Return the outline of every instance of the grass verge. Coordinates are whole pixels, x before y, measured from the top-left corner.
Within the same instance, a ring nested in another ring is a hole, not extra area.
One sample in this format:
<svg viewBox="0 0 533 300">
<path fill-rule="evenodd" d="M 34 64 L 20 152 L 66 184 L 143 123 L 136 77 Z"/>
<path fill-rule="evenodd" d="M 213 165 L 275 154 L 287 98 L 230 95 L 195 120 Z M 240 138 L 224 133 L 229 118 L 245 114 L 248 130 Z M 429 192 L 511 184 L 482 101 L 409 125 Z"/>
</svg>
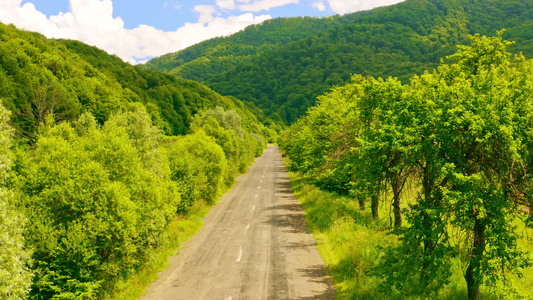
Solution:
<svg viewBox="0 0 533 300">
<path fill-rule="evenodd" d="M 326 264 L 328 272 L 335 285 L 336 299 L 380 299 L 388 298 L 377 289 L 377 282 L 375 278 L 367 276 L 367 272 L 374 266 L 382 252 L 379 248 L 395 244 L 397 240 L 395 236 L 386 234 L 385 221 L 377 222 L 371 218 L 370 211 L 360 211 L 358 203 L 345 197 L 322 191 L 308 183 L 297 174 L 289 173 L 293 190 L 295 195 L 304 208 L 309 229 L 317 241 L 318 249 Z"/>
</svg>

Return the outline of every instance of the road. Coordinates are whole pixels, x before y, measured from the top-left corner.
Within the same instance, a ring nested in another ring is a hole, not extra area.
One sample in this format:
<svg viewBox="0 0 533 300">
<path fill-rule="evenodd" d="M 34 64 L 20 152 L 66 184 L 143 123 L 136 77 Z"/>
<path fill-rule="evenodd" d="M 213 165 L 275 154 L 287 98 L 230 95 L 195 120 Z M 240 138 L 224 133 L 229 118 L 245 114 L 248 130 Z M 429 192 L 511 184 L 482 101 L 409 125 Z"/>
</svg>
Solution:
<svg viewBox="0 0 533 300">
<path fill-rule="evenodd" d="M 222 299 L 226 300 L 249 299 L 334 299 L 334 290 L 330 280 L 326 275 L 324 262 L 316 249 L 316 242 L 307 230 L 302 209 L 292 192 L 289 179 L 277 147 L 270 145 L 247 173 L 239 177 L 232 190 L 225 194 L 220 201 L 205 218 L 203 227 L 182 249 L 179 254 L 170 259 L 170 267 L 160 274 L 160 278 L 150 286 L 142 300 L 187 299 Z"/>
</svg>

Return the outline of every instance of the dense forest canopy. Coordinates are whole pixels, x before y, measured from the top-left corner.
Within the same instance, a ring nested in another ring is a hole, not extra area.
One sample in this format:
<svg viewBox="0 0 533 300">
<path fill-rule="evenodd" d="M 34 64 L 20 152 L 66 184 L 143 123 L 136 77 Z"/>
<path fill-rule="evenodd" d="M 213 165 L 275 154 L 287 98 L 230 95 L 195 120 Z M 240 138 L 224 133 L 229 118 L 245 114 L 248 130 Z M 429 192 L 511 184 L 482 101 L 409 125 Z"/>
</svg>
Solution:
<svg viewBox="0 0 533 300">
<path fill-rule="evenodd" d="M 13 112 L 12 119 L 17 135 L 32 138 L 48 113 L 53 113 L 57 121 L 77 119 L 85 110 L 91 112 L 101 124 L 114 113 L 122 110 L 132 103 L 141 103 L 146 107 L 154 122 L 168 135 L 185 134 L 189 132 L 192 118 L 203 109 L 219 106 L 236 110 L 242 115 L 245 127 L 264 119 L 261 112 L 251 104 L 246 104 L 232 97 L 222 97 L 205 86 L 195 82 L 156 72 L 141 69 L 124 62 L 117 57 L 109 55 L 103 51 L 76 41 L 64 40 L 49 40 L 40 34 L 21 31 L 12 26 L 0 24 L 0 97 L 7 109 Z"/>
<path fill-rule="evenodd" d="M 354 18 L 350 17 L 336 17 L 327 18 L 312 18 L 308 17 L 286 18 L 279 18 L 266 21 L 258 25 L 252 25 L 237 33 L 227 37 L 220 37 L 205 41 L 181 51 L 164 55 L 153 59 L 141 67 L 148 69 L 159 71 L 202 82 L 220 73 L 233 68 L 236 64 L 250 61 L 255 57 L 290 43 L 348 22 Z"/>
<path fill-rule="evenodd" d="M 492 0 L 488 1 L 455 0 L 409 0 L 392 6 L 379 8 L 370 11 L 322 19 L 308 19 L 291 21 L 282 19 L 269 21 L 287 24 L 276 32 L 267 30 L 273 26 L 269 23 L 250 28 L 232 37 L 216 39 L 155 60 L 145 67 L 161 70 L 187 78 L 193 78 L 206 84 L 223 95 L 232 95 L 240 99 L 254 103 L 268 114 L 289 123 L 293 122 L 315 103 L 315 99 L 334 85 L 342 85 L 348 83 L 352 74 L 380 77 L 395 76 L 406 84 L 412 75 L 436 68 L 442 58 L 453 53 L 457 45 L 467 43 L 469 34 L 495 35 L 497 30 L 506 29 L 504 37 L 517 43 L 509 50 L 514 53 L 522 52 L 527 56 L 533 55 L 533 0 L 513 1 Z M 254 46 L 241 37 L 254 30 L 258 41 L 268 40 L 271 35 L 295 37 L 293 42 L 274 44 L 265 43 L 255 47 L 269 46 L 268 51 L 252 50 L 245 56 L 236 56 L 229 60 L 225 59 L 224 49 L 250 48 Z M 314 31 L 307 31 L 308 26 L 303 26 L 303 35 L 294 35 L 305 22 L 317 24 Z M 225 63 L 232 62 L 231 69 L 218 67 L 221 60 Z M 164 66 L 163 62 L 181 61 L 184 56 L 189 58 L 173 67 L 170 62 Z"/>
</svg>

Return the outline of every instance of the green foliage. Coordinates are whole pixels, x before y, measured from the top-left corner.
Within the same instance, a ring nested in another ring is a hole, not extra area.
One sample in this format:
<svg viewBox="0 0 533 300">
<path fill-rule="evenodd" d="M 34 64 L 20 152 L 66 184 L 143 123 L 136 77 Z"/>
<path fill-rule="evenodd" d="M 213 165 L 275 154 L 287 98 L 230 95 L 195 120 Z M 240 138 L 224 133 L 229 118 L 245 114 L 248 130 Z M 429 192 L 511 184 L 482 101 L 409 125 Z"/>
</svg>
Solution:
<svg viewBox="0 0 533 300">
<path fill-rule="evenodd" d="M 347 22 L 352 18 L 341 18 L 337 16 L 329 18 L 312 18 L 308 17 L 284 18 L 278 18 L 266 21 L 259 25 L 252 25 L 237 33 L 225 38 L 216 38 L 197 44 L 179 52 L 167 54 L 149 61 L 143 68 L 164 72 L 193 80 L 202 82 L 220 73 L 232 68 L 238 63 L 248 62 L 257 56 L 287 44 Z"/>
<path fill-rule="evenodd" d="M 522 276 L 522 270 L 531 264 L 530 254 L 519 246 L 520 235 L 513 223 L 523 217 L 523 206 L 531 207 L 529 170 L 531 166 L 531 116 L 533 112 L 533 63 L 520 55 L 513 60 L 507 49 L 512 43 L 501 40 L 501 31 L 498 37 L 471 36 L 472 46 L 459 46 L 457 53 L 449 57 L 457 63 L 441 65 L 436 71 L 413 77 L 410 85 L 403 85 L 395 79 L 384 80 L 354 76 L 351 83 L 320 98 L 318 105 L 289 129 L 281 144 L 293 162 L 291 167 L 314 179 L 317 185 L 338 192 L 344 189 L 323 182 L 334 181 L 363 201 L 370 196 L 392 194 L 396 230 L 400 243 L 386 250 L 373 274 L 381 279 L 381 289 L 407 296 L 435 297 L 449 283 L 455 261 L 460 260 L 469 298 L 479 299 L 483 287 L 501 297 L 515 297 L 511 276 Z M 417 203 L 403 208 L 409 225 L 402 227 L 402 189 L 409 180 L 417 195 Z M 348 148 L 342 137 L 331 133 L 350 132 Z"/>
<path fill-rule="evenodd" d="M 331 92 L 319 97 L 319 103 L 314 107 L 309 109 L 307 117 L 299 120 L 285 132 L 280 144 L 291 158 L 291 164 L 289 168 L 294 171 L 299 170 L 306 174 L 318 185 L 327 190 L 347 196 L 350 192 L 350 170 L 353 165 L 349 160 L 358 144 L 356 138 L 358 133 L 353 127 L 357 122 L 357 117 L 354 113 L 354 100 L 359 94 L 349 86 L 334 88 Z"/>
<path fill-rule="evenodd" d="M 236 175 L 245 172 L 246 168 L 252 159 L 260 155 L 266 146 L 266 144 L 261 136 L 257 134 L 253 135 L 247 132 L 244 132 L 240 125 L 240 116 L 234 111 L 226 111 L 218 106 L 216 109 L 206 111 L 204 115 L 198 118 L 198 125 L 202 124 L 202 129 L 210 136 L 214 137 L 216 141 L 222 148 L 228 161 L 228 169 L 225 175 L 225 183 L 228 187 L 232 184 Z"/>
<path fill-rule="evenodd" d="M 196 127 L 201 127 L 205 124 L 207 119 L 210 117 L 214 118 L 218 123 L 222 127 L 227 130 L 231 130 L 238 136 L 242 138 L 244 134 L 242 127 L 242 121 L 240 115 L 235 110 L 231 110 L 225 111 L 223 107 L 218 106 L 214 109 L 211 109 L 205 112 L 196 122 Z"/>
<path fill-rule="evenodd" d="M 23 194 L 22 201 L 29 219 L 27 241 L 34 249 L 33 256 L 36 272 L 31 294 L 34 299 L 45 299 L 56 297 L 68 299 L 85 298 L 94 298 L 104 290 L 111 288 L 117 280 L 130 274 L 149 254 L 150 249 L 157 245 L 162 231 L 173 215 L 179 200 L 176 185 L 170 179 L 169 172 L 160 171 L 169 168 L 164 156 L 159 157 L 159 165 L 152 161 L 145 163 L 147 155 L 135 145 L 149 145 L 157 132 L 135 137 L 134 132 L 150 132 L 151 123 L 119 122 L 126 120 L 150 118 L 146 113 L 140 115 L 134 114 L 117 115 L 100 128 L 91 115 L 84 115 L 75 125 L 76 129 L 66 123 L 54 126 L 50 118 L 40 131 L 35 148 L 20 164 L 17 181 Z"/>
<path fill-rule="evenodd" d="M 25 246 L 23 235 L 26 223 L 25 217 L 21 213 L 14 204 L 13 192 L 6 187 L 6 182 L 9 177 L 12 155 L 11 149 L 13 129 L 8 125 L 9 113 L 0 103 L 0 298 L 5 299 L 25 299 L 29 291 L 33 274 L 31 273 L 30 268 L 31 263 L 30 252 Z"/>
<path fill-rule="evenodd" d="M 217 106 L 238 111 L 247 127 L 259 122 L 271 123 L 255 106 L 245 104 L 233 97 L 222 97 L 201 84 L 160 73 L 146 70 L 128 64 L 96 48 L 71 40 L 49 40 L 38 34 L 18 30 L 13 26 L 0 25 L 0 96 L 4 101 L 6 108 L 13 112 L 12 120 L 17 136 L 35 141 L 37 129 L 48 114 L 53 114 L 56 121 L 74 121 L 84 112 L 90 112 L 101 125 L 112 115 L 129 109 L 131 103 L 143 103 L 150 115 L 152 122 L 168 135 L 188 134 L 192 116 L 205 109 Z"/>
<path fill-rule="evenodd" d="M 253 136 L 242 128 L 238 122 L 227 122 L 244 136 L 238 137 L 233 129 L 223 129 L 211 115 L 206 124 L 212 122 L 214 136 L 210 136 L 202 129 L 183 137 L 167 137 L 164 146 L 160 129 L 154 125 L 144 105 L 133 103 L 128 105 L 123 113 L 111 115 L 102 126 L 91 113 L 84 113 L 75 121 L 56 124 L 51 114 L 40 127 L 34 146 L 28 149 L 22 146 L 17 152 L 14 176 L 10 182 L 16 188 L 18 205 L 28 220 L 25 235 L 26 247 L 19 252 L 17 286 L 10 282 L 8 293 L 23 295 L 28 290 L 31 277 L 27 270 L 28 248 L 32 250 L 34 276 L 30 293 L 32 299 L 60 298 L 65 299 L 98 298 L 110 294 L 117 285 L 131 276 L 142 266 L 150 265 L 152 253 L 165 242 L 165 228 L 177 214 L 188 214 L 192 207 L 212 204 L 265 146 L 260 135 Z M 22 247 L 21 227 L 12 227 L 13 222 L 22 219 L 12 212 L 7 213 L 8 238 L 18 247 Z M 222 111 L 230 121 L 242 120 L 236 111 Z"/>
<path fill-rule="evenodd" d="M 202 200 L 210 204 L 215 203 L 223 188 L 223 180 L 226 173 L 227 165 L 226 157 L 221 147 L 216 143 L 214 139 L 206 135 L 203 130 L 199 130 L 194 134 L 186 136 L 166 145 L 170 161 L 170 167 L 172 174 L 172 179 L 178 183 L 182 196 L 182 200 L 178 207 L 177 213 L 187 213 L 193 204 Z"/>
<path fill-rule="evenodd" d="M 533 4 L 529 1 L 411 0 L 395 5 L 347 15 L 318 19 L 307 18 L 276 19 L 252 26 L 230 37 L 214 39 L 153 60 L 146 67 L 206 83 L 216 91 L 224 95 L 232 95 L 242 100 L 252 102 L 271 116 L 277 115 L 288 124 L 292 124 L 314 104 L 317 97 L 336 85 L 342 85 L 350 82 L 351 74 L 369 75 L 375 77 L 396 77 L 404 84 L 408 83 L 412 75 L 436 68 L 442 58 L 453 53 L 457 45 L 467 43 L 469 34 L 492 34 L 503 28 L 508 29 L 504 37 L 518 41 L 512 50 L 515 54 L 521 52 L 529 56 L 533 55 L 533 36 L 530 29 L 533 21 Z"/>
<path fill-rule="evenodd" d="M 267 118 L 252 104 L 246 104 L 233 97 L 223 97 L 201 84 L 132 66 L 98 49 L 75 41 L 49 40 L 38 34 L 18 30 L 13 26 L 0 25 L 0 95 L 13 115 L 0 108 L 0 277 L 0 298 L 23 298 L 29 295 L 33 299 L 92 299 L 106 297 L 141 268 L 152 270 L 153 256 L 166 241 L 166 228 L 177 216 L 202 210 L 205 204 L 215 204 L 218 197 L 265 147 L 267 141 L 274 141 L 281 127 Z M 214 119 L 211 135 L 200 129 L 194 132 L 190 127 L 198 113 L 197 120 Z M 17 139 L 13 170 L 10 171 L 12 155 L 9 149 L 13 132 Z M 213 117 L 220 117 L 221 127 Z"/>
</svg>

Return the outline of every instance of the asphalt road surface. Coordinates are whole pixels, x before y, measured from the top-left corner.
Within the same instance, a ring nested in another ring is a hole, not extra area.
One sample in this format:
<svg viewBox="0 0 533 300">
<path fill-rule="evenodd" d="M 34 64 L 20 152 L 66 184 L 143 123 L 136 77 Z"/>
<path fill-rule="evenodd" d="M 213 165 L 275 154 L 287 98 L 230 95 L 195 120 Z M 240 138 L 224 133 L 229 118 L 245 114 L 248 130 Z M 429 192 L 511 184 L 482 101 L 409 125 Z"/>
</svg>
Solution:
<svg viewBox="0 0 533 300">
<path fill-rule="evenodd" d="M 160 275 L 159 279 L 150 286 L 143 300 L 188 299 L 222 299 L 226 300 L 249 299 L 334 299 L 334 290 L 330 280 L 326 275 L 324 262 L 316 249 L 316 243 L 307 230 L 302 209 L 292 192 L 288 175 L 283 164 L 279 150 L 276 146 L 269 146 L 265 152 L 245 174 L 239 177 L 232 190 L 228 192 L 206 217 L 204 226 L 183 248 L 178 255 L 170 259 L 170 267 Z"/>
</svg>

